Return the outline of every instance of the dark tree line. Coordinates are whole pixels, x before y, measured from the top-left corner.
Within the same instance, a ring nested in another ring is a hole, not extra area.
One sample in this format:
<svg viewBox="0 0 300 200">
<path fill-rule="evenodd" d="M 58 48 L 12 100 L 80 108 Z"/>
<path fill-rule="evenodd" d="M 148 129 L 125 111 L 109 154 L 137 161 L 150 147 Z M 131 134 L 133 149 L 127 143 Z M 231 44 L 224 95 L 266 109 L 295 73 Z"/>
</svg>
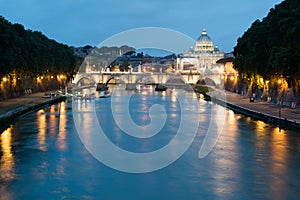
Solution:
<svg viewBox="0 0 300 200">
<path fill-rule="evenodd" d="M 21 88 L 23 83 L 24 78 L 33 80 L 42 76 L 46 77 L 47 76 L 55 77 L 60 74 L 64 74 L 70 80 L 75 72 L 76 65 L 80 65 L 78 58 L 74 55 L 72 47 L 59 43 L 54 40 L 48 38 L 39 31 L 25 30 L 23 26 L 19 24 L 13 24 L 6 20 L 4 17 L 0 16 L 0 74 L 1 80 L 3 83 L 2 77 L 7 77 L 7 79 L 17 78 L 17 85 L 13 87 Z"/>
<path fill-rule="evenodd" d="M 294 91 L 298 92 L 300 87 L 300 0 L 285 0 L 271 9 L 267 16 L 262 21 L 256 20 L 251 26 L 243 35 L 242 37 L 238 39 L 237 44 L 234 48 L 234 54 L 236 58 L 234 62 L 234 67 L 238 70 L 240 75 L 245 82 L 251 80 L 258 81 L 253 77 L 261 77 L 265 80 L 275 80 L 279 77 L 281 77 L 287 81 L 288 85 L 294 89 Z"/>
<path fill-rule="evenodd" d="M 75 67 L 76 61 L 72 48 L 48 38 L 40 32 L 37 31 L 25 30 L 23 26 L 19 24 L 13 24 L 0 16 L 0 75 L 3 76 L 13 72 L 27 76 L 34 77 L 38 75 L 51 74 L 62 74 L 60 73 L 71 75 Z"/>
</svg>

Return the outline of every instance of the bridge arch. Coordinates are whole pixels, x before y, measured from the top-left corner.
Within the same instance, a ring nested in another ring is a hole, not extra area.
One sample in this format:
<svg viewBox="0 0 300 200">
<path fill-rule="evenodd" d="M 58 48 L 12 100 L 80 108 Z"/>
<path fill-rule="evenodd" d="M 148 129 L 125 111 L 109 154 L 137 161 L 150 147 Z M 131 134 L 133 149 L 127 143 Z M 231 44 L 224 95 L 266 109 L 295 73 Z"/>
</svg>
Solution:
<svg viewBox="0 0 300 200">
<path fill-rule="evenodd" d="M 126 83 L 121 77 L 117 76 L 110 76 L 105 83 L 106 85 L 110 83 L 113 84 L 125 84 Z"/>
<path fill-rule="evenodd" d="M 167 79 L 166 84 L 186 84 L 186 82 L 183 78 L 179 77 L 169 77 L 171 78 Z"/>
<path fill-rule="evenodd" d="M 82 77 L 76 82 L 77 87 L 78 86 L 84 86 L 91 85 L 95 84 L 95 82 L 92 78 L 88 77 L 84 77 L 86 76 Z"/>
<path fill-rule="evenodd" d="M 201 77 L 203 78 L 199 78 L 196 83 L 196 84 L 205 85 L 212 86 L 216 86 L 216 84 L 214 80 L 208 77 Z"/>
<path fill-rule="evenodd" d="M 202 77 L 198 79 L 195 84 L 196 84 L 199 85 L 197 84 L 202 85 L 206 85 L 205 78 Z"/>
<path fill-rule="evenodd" d="M 153 77 L 154 76 L 148 75 L 150 76 L 141 76 L 136 79 L 135 83 L 138 84 L 150 84 L 155 83 L 155 81 Z"/>
<path fill-rule="evenodd" d="M 111 84 L 116 84 L 117 81 L 115 77 L 110 77 L 106 82 L 105 84 L 107 85 L 108 84 L 111 82 Z"/>
</svg>

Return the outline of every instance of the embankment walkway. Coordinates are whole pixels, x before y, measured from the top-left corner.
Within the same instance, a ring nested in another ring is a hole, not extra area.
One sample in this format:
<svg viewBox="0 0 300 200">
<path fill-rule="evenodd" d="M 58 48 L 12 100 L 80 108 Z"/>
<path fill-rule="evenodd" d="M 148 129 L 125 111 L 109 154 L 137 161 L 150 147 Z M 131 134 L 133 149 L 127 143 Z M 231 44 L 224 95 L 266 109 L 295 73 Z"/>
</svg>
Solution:
<svg viewBox="0 0 300 200">
<path fill-rule="evenodd" d="M 280 124 L 294 125 L 300 128 L 300 110 L 287 107 L 278 107 L 280 106 L 269 102 L 258 101 L 250 102 L 249 97 L 242 96 L 238 94 L 217 89 L 207 94 L 213 99 L 215 99 L 225 106 L 240 113 L 247 114 L 256 118 L 261 119 L 268 122 L 274 122 Z"/>
<path fill-rule="evenodd" d="M 41 97 L 45 94 L 43 93 L 32 93 L 34 94 L 25 95 L 21 97 L 9 99 L 3 100 L 5 101 L 0 101 L 0 129 L 2 128 L 1 127 L 10 124 L 8 123 L 14 119 L 14 118 L 19 116 L 25 113 L 43 106 L 49 105 L 63 100 L 63 97 L 45 98 Z"/>
</svg>

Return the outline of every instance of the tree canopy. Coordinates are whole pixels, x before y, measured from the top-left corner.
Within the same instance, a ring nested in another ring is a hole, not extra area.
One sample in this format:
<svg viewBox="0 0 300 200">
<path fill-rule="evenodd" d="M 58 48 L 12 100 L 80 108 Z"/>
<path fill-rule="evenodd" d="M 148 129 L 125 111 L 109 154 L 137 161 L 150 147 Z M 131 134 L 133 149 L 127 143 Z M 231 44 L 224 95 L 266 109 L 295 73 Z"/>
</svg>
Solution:
<svg viewBox="0 0 300 200">
<path fill-rule="evenodd" d="M 252 77 L 258 75 L 264 78 L 265 80 L 270 79 L 275 76 L 279 77 L 283 77 L 292 85 L 299 88 L 300 70 L 300 0 L 285 0 L 271 9 L 267 16 L 262 21 L 256 20 L 246 32 L 237 40 L 237 44 L 234 48 L 234 54 L 236 58 L 234 62 L 234 66 L 239 72 L 242 77 Z"/>
<path fill-rule="evenodd" d="M 62 73 L 71 76 L 74 71 L 76 60 L 72 48 L 48 38 L 40 32 L 37 31 L 25 30 L 23 26 L 19 24 L 12 24 L 0 15 L 0 77 L 4 76 L 13 72 L 23 76 L 35 77 L 39 75 L 50 74 L 54 75 Z"/>
</svg>

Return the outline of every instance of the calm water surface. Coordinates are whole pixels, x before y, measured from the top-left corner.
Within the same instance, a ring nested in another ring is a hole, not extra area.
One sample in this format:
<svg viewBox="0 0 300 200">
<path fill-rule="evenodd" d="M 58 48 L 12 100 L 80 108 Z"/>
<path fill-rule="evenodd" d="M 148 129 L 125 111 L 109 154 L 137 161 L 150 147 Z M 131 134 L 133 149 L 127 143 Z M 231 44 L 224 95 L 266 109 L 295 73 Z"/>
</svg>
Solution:
<svg viewBox="0 0 300 200">
<path fill-rule="evenodd" d="M 75 129 L 72 112 L 72 103 L 65 102 L 27 114 L 13 124 L 0 135 L 0 199 L 164 199 L 300 199 L 300 130 L 286 130 L 240 115 L 235 114 L 231 111 L 217 105 L 200 101 L 199 131 L 192 145 L 182 157 L 167 167 L 151 173 L 139 174 L 133 174 L 116 171 L 100 163 L 85 149 Z M 122 148 L 137 152 L 145 152 L 163 147 L 175 135 L 180 115 L 176 109 L 179 105 L 170 93 L 157 93 L 150 90 L 134 94 L 131 100 L 130 109 L 134 121 L 140 125 L 147 125 L 150 120 L 147 112 L 153 103 L 159 103 L 164 106 L 169 117 L 165 129 L 167 134 L 159 140 L 147 141 L 147 145 L 131 138 L 124 134 L 117 128 L 110 111 L 110 98 L 102 99 L 97 99 L 92 102 L 82 102 L 82 107 L 86 104 L 95 103 L 100 124 L 107 128 L 109 139 Z M 212 110 L 225 110 L 226 123 L 216 145 L 211 153 L 203 159 L 198 159 L 198 153 L 204 138 L 210 119 L 219 120 L 210 115 Z"/>
</svg>

